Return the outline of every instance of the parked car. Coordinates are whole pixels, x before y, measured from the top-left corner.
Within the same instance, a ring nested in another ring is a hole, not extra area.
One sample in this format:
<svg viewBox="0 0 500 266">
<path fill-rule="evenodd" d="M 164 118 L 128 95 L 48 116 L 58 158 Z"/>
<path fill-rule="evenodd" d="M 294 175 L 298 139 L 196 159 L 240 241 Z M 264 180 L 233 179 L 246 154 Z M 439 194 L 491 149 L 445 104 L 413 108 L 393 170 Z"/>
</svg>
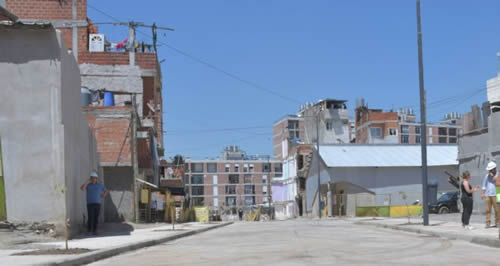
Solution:
<svg viewBox="0 0 500 266">
<path fill-rule="evenodd" d="M 455 192 L 448 192 L 440 196 L 435 205 L 429 205 L 429 212 L 434 213 L 442 214 L 454 212 L 459 212 L 458 205 L 459 192 Z"/>
</svg>

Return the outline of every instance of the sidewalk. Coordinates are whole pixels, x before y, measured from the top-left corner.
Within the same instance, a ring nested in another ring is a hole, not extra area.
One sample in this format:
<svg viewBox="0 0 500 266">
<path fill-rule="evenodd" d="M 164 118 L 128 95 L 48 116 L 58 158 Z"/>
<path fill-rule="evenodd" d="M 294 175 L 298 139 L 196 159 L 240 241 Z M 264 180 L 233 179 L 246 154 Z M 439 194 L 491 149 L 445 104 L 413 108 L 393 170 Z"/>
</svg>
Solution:
<svg viewBox="0 0 500 266">
<path fill-rule="evenodd" d="M 491 228 L 485 229 L 484 223 L 470 223 L 475 228 L 472 230 L 464 229 L 460 223 L 449 221 L 440 221 L 430 219 L 429 226 L 423 226 L 422 218 L 416 217 L 411 218 L 411 224 L 408 224 L 408 218 L 383 218 L 379 217 L 375 218 L 365 218 L 350 218 L 355 224 L 366 225 L 403 231 L 429 235 L 446 238 L 454 240 L 462 240 L 477 244 L 493 247 L 500 248 L 499 229 L 497 228 Z"/>
<path fill-rule="evenodd" d="M 231 222 L 221 222 L 208 224 L 202 223 L 188 223 L 175 225 L 175 231 L 172 231 L 172 225 L 167 225 L 158 227 L 142 229 L 138 229 L 124 234 L 113 232 L 95 236 L 83 236 L 80 238 L 74 239 L 69 242 L 69 249 L 81 248 L 84 249 L 89 249 L 92 251 L 86 253 L 75 255 L 27 255 L 23 256 L 11 255 L 22 252 L 33 250 L 34 245 L 19 246 L 15 249 L 0 249 L 0 260 L 2 265 L 82 265 L 130 251 L 154 245 L 203 232 L 231 224 Z M 65 241 L 59 241 L 57 242 L 50 242 L 36 243 L 36 249 L 51 249 L 56 248 L 65 249 Z"/>
</svg>

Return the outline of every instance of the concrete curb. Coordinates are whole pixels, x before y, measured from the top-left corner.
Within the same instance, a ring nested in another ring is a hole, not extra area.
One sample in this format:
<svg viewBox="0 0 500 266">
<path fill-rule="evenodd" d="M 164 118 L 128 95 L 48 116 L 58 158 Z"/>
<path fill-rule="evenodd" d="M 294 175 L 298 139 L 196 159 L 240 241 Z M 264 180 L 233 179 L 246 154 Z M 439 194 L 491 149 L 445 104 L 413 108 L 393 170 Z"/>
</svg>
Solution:
<svg viewBox="0 0 500 266">
<path fill-rule="evenodd" d="M 355 222 L 355 224 L 362 225 L 366 225 L 395 230 L 428 235 L 438 237 L 446 238 L 452 240 L 460 240 L 470 242 L 476 244 L 497 248 L 500 248 L 500 239 L 495 239 L 484 237 L 480 237 L 468 235 L 452 232 L 436 232 L 428 230 L 417 228 L 410 228 L 405 226 L 397 225 L 390 225 L 374 222 L 359 221 L 361 222 Z"/>
<path fill-rule="evenodd" d="M 156 239 L 137 242 L 123 245 L 111 248 L 98 250 L 79 255 L 73 256 L 69 258 L 41 264 L 37 265 L 56 266 L 65 266 L 82 265 L 91 263 L 96 261 L 101 260 L 127 252 L 133 251 L 139 249 L 146 247 L 152 246 L 171 241 L 181 238 L 197 234 L 232 224 L 234 222 L 226 222 L 213 226 L 184 232 L 174 235 L 163 237 Z"/>
</svg>

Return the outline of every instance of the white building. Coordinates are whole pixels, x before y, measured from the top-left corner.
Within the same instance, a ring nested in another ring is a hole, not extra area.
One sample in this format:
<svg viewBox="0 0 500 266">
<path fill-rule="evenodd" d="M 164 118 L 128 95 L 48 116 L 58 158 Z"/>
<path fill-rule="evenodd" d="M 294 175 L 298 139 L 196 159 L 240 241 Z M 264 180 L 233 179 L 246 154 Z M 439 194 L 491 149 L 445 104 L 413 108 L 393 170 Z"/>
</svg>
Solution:
<svg viewBox="0 0 500 266">
<path fill-rule="evenodd" d="M 421 145 L 320 145 L 320 170 L 321 184 L 329 184 L 338 188 L 346 194 L 355 193 L 362 193 L 358 187 L 366 189 L 363 193 L 370 192 L 375 193 L 374 204 L 383 205 L 388 201 L 392 204 L 403 204 L 400 192 L 405 192 L 408 196 L 408 201 L 422 200 Z M 448 176 L 445 171 L 458 177 L 457 145 L 429 145 L 427 149 L 428 177 L 429 182 L 436 181 L 438 185 L 438 191 L 451 191 L 456 189 L 448 181 Z M 318 189 L 317 166 L 317 153 L 313 151 L 314 155 L 306 182 L 306 213 L 317 217 L 317 193 Z M 327 195 L 322 195 L 323 199 Z"/>
</svg>

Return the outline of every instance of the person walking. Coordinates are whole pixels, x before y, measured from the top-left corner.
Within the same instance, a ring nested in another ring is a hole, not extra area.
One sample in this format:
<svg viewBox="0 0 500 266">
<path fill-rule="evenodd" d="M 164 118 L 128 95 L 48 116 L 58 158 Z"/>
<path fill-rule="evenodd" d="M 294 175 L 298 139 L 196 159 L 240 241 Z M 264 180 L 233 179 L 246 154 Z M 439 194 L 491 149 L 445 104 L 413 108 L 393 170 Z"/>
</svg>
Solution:
<svg viewBox="0 0 500 266">
<path fill-rule="evenodd" d="M 495 162 L 489 162 L 486 169 L 488 173 L 485 177 L 482 184 L 482 190 L 481 199 L 485 200 L 486 206 L 486 228 L 497 227 L 500 223 L 500 209 L 496 202 L 496 190 L 497 170 L 497 166 Z M 490 227 L 491 209 L 493 207 L 495 211 L 495 224 Z"/>
<path fill-rule="evenodd" d="M 79 188 L 83 191 L 86 191 L 87 204 L 88 218 L 87 227 L 88 233 L 92 233 L 95 235 L 97 235 L 98 220 L 102 201 L 106 196 L 108 192 L 106 188 L 102 184 L 98 183 L 98 176 L 97 172 L 93 171 L 90 176 L 86 183 L 85 183 Z"/>
<path fill-rule="evenodd" d="M 240 207 L 238 211 L 239 220 L 242 221 L 243 219 L 243 211 Z"/>
<path fill-rule="evenodd" d="M 472 213 L 473 205 L 473 192 L 476 192 L 479 188 L 479 186 L 472 187 L 470 184 L 470 180 L 471 176 L 469 172 L 470 171 L 466 171 L 462 173 L 462 180 L 460 188 L 461 188 L 461 200 L 463 208 L 462 215 L 462 226 L 466 229 L 470 230 L 474 229 L 473 227 L 469 225 L 470 218 Z"/>
</svg>

